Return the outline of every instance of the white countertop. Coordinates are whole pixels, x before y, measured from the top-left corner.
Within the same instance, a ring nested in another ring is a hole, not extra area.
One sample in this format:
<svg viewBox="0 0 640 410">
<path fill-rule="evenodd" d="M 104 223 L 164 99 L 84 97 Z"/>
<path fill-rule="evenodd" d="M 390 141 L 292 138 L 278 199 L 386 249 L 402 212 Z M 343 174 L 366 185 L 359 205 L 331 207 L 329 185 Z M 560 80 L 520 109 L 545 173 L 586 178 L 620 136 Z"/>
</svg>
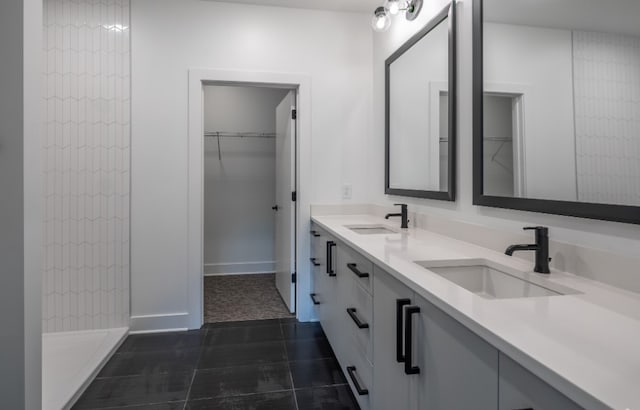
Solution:
<svg viewBox="0 0 640 410">
<path fill-rule="evenodd" d="M 485 299 L 418 265 L 414 261 L 432 261 L 452 259 L 484 258 L 518 270 L 532 272 L 532 263 L 481 247 L 424 230 L 412 228 L 400 230 L 397 221 L 389 221 L 369 215 L 330 215 L 311 217 L 317 224 L 365 256 L 493 345 L 583 407 L 590 409 L 610 408 L 625 410 L 640 410 L 640 295 L 567 273 L 553 271 L 550 275 L 534 274 L 543 280 L 571 288 L 582 293 L 571 295 L 509 299 Z M 401 233 L 368 235 L 357 234 L 344 226 L 344 225 L 377 224 L 391 227 Z"/>
</svg>

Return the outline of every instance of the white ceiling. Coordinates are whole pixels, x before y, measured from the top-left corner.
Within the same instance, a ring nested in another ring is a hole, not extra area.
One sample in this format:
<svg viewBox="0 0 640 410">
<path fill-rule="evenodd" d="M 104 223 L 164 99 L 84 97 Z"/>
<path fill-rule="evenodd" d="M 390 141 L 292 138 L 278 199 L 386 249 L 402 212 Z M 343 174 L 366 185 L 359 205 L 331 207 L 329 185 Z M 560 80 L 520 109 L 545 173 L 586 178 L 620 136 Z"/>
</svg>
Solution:
<svg viewBox="0 0 640 410">
<path fill-rule="evenodd" d="M 556 28 L 631 34 L 640 35 L 640 0 L 484 0 L 484 16 L 486 20 L 493 21 Z"/>
<path fill-rule="evenodd" d="M 353 12 L 360 12 L 373 13 L 374 9 L 383 4 L 384 0 L 209 0 L 212 1 L 222 1 L 232 3 L 239 3 L 250 4 L 285 7 L 340 11 Z"/>
</svg>

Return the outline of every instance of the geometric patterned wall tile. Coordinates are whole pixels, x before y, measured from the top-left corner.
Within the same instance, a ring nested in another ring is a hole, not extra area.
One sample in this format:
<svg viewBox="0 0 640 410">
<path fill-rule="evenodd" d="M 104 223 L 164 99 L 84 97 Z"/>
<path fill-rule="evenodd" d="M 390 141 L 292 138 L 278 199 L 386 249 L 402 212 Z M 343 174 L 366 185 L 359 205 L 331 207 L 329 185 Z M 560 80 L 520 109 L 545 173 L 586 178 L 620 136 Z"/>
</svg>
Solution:
<svg viewBox="0 0 640 410">
<path fill-rule="evenodd" d="M 578 187 L 578 199 L 583 202 L 609 203 L 640 206 L 640 38 L 634 36 L 593 32 L 575 31 L 573 35 L 576 144 L 576 160 Z"/>
<path fill-rule="evenodd" d="M 129 321 L 129 264 L 130 72 L 130 0 L 44 0 L 43 56 L 45 64 L 42 92 L 43 98 L 43 198 L 43 328 L 45 332 L 53 332 L 127 326 Z"/>
</svg>

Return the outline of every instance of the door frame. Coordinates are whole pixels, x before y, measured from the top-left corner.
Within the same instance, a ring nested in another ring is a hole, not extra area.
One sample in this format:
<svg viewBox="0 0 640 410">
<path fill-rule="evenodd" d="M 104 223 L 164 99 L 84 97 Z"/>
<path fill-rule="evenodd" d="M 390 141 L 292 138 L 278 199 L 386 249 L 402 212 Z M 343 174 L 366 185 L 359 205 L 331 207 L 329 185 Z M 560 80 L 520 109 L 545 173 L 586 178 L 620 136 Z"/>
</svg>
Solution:
<svg viewBox="0 0 640 410">
<path fill-rule="evenodd" d="M 203 311 L 204 263 L 203 256 L 204 236 L 203 232 L 204 208 L 204 85 L 226 85 L 253 86 L 290 89 L 296 90 L 296 105 L 298 114 L 296 124 L 296 184 L 297 200 L 295 204 L 296 222 L 296 247 L 297 251 L 296 264 L 296 314 L 299 320 L 308 320 L 311 316 L 311 310 L 299 300 L 300 295 L 310 288 L 308 269 L 300 262 L 308 258 L 310 239 L 304 232 L 308 231 L 310 216 L 310 192 L 301 192 L 301 187 L 311 187 L 311 78 L 304 74 L 249 71 L 241 71 L 189 68 L 188 81 L 188 199 L 187 264 L 187 293 L 188 329 L 199 329 L 203 323 Z"/>
</svg>

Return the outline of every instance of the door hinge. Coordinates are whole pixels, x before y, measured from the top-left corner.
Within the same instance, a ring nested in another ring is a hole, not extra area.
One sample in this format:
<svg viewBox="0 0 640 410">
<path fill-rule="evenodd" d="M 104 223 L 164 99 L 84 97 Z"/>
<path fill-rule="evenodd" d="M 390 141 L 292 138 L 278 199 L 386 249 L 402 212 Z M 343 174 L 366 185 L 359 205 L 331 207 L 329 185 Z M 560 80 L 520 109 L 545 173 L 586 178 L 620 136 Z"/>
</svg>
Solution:
<svg viewBox="0 0 640 410">
<path fill-rule="evenodd" d="M 292 202 L 296 202 L 297 200 L 297 193 L 296 191 L 292 191 L 291 196 L 291 198 Z"/>
<path fill-rule="evenodd" d="M 291 114 L 292 119 L 295 120 L 297 119 L 297 109 L 292 109 Z"/>
<path fill-rule="evenodd" d="M 296 283 L 297 281 L 297 275 L 294 271 L 294 273 L 292 273 L 291 278 L 291 283 Z"/>
</svg>

